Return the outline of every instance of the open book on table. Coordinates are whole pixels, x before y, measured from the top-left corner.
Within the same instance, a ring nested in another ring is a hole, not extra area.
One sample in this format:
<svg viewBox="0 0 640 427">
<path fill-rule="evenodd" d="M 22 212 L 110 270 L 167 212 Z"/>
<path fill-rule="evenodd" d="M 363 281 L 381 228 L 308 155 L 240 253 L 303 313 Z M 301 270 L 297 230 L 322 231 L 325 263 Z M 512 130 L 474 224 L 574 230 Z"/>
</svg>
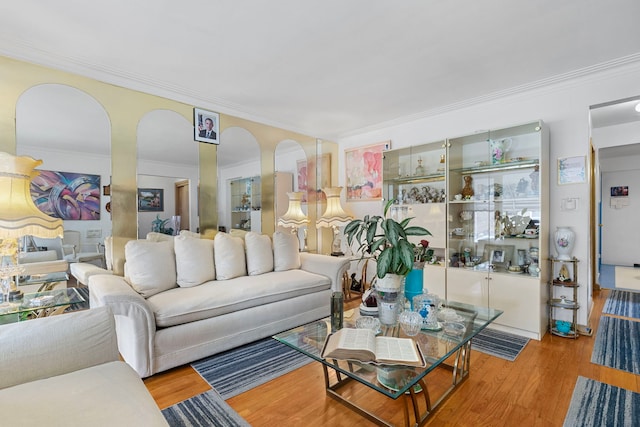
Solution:
<svg viewBox="0 0 640 427">
<path fill-rule="evenodd" d="M 354 360 L 367 363 L 391 365 L 402 365 L 424 367 L 426 363 L 415 341 L 410 338 L 401 338 L 381 336 L 377 337 L 374 331 L 366 329 L 343 328 L 327 337 L 322 353 L 322 358 L 329 359 Z"/>
</svg>

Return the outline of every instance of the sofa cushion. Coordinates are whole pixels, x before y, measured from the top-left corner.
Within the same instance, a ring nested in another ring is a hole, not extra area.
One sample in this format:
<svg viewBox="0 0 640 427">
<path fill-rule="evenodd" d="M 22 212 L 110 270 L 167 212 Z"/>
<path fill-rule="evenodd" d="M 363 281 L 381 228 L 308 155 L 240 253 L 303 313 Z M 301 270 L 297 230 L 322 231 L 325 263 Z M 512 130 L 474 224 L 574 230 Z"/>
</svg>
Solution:
<svg viewBox="0 0 640 427">
<path fill-rule="evenodd" d="M 49 378 L 29 382 L 10 388 L 0 390 L 0 398 L 5 409 L 12 409 L 3 411 L 2 425 L 23 426 L 97 426 L 102 427 L 134 425 L 147 426 L 169 426 L 160 410 L 137 373 L 126 362 L 115 361 Z"/>
<path fill-rule="evenodd" d="M 176 269 L 175 258 L 172 239 L 171 241 L 157 242 L 142 240 L 135 240 L 127 242 L 125 246 L 125 273 L 128 283 L 140 294 L 146 298 L 157 293 L 176 287 Z"/>
<path fill-rule="evenodd" d="M 148 232 L 146 236 L 146 240 L 156 242 L 165 241 L 169 241 L 173 242 L 174 238 L 174 236 L 168 235 L 163 233 L 153 232 Z"/>
<path fill-rule="evenodd" d="M 231 236 L 225 233 L 218 233 L 214 239 L 214 255 L 216 270 L 216 276 L 217 280 L 228 280 L 237 277 L 247 275 L 244 247 L 244 243 L 242 238 Z"/>
<path fill-rule="evenodd" d="M 210 240 L 197 238 L 182 233 L 174 239 L 174 246 L 176 261 L 177 284 L 182 287 L 195 286 L 211 280 L 215 280 L 214 249 L 214 241 Z"/>
<path fill-rule="evenodd" d="M 299 252 L 299 241 L 297 235 L 289 233 L 284 233 L 279 231 L 274 233 L 273 238 L 274 267 L 274 271 L 283 271 L 300 268 L 301 262 Z"/>
<path fill-rule="evenodd" d="M 245 237 L 246 259 L 248 275 L 251 276 L 257 275 L 273 271 L 274 267 L 274 262 L 271 238 L 267 235 L 263 235 L 253 232 L 248 232 Z"/>
<path fill-rule="evenodd" d="M 256 276 L 244 276 L 236 278 L 227 282 L 215 281 L 208 282 L 198 286 L 187 288 L 176 288 L 151 296 L 147 301 L 155 316 L 157 327 L 167 327 L 209 318 L 252 307 L 330 289 L 331 283 L 328 277 L 298 269 L 281 272 L 271 272 Z"/>
</svg>

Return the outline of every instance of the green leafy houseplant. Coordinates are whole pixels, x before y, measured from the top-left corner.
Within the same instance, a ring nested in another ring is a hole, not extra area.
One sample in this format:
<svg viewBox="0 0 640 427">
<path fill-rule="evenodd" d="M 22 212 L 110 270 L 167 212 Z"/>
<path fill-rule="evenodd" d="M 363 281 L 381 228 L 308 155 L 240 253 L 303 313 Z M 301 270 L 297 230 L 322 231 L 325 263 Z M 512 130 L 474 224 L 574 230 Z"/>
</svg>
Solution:
<svg viewBox="0 0 640 427">
<path fill-rule="evenodd" d="M 383 216 L 371 216 L 367 215 L 362 219 L 353 220 L 346 226 L 344 232 L 350 246 L 354 239 L 360 244 L 358 250 L 363 256 L 370 255 L 377 261 L 377 277 L 381 279 L 388 273 L 406 276 L 412 269 L 414 264 L 415 250 L 416 245 L 408 241 L 408 236 L 428 236 L 432 235 L 427 229 L 417 226 L 408 226 L 413 217 L 407 218 L 399 222 L 391 218 L 386 218 L 388 210 L 395 200 L 389 200 L 385 206 Z"/>
</svg>

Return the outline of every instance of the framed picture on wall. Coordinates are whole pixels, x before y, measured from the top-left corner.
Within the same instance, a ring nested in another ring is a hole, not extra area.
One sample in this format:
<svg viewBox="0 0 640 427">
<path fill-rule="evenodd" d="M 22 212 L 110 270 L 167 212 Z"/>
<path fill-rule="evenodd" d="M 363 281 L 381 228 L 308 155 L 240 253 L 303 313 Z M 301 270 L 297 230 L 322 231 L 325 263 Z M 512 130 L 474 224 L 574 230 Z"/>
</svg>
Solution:
<svg viewBox="0 0 640 427">
<path fill-rule="evenodd" d="M 558 184 L 562 185 L 567 184 L 586 183 L 586 163 L 585 156 L 577 156 L 575 157 L 558 158 Z"/>
<path fill-rule="evenodd" d="M 305 193 L 302 202 L 305 203 L 308 201 L 322 201 L 326 200 L 326 196 L 322 190 L 324 188 L 331 187 L 331 156 L 328 152 L 319 157 L 313 156 L 307 160 L 297 160 L 298 190 Z M 315 182 L 315 188 L 311 187 Z"/>
<path fill-rule="evenodd" d="M 138 196 L 138 212 L 160 212 L 164 211 L 164 198 L 163 189 L 140 188 L 137 190 Z"/>
<path fill-rule="evenodd" d="M 345 150 L 345 157 L 347 197 L 347 201 L 369 201 L 382 199 L 382 162 L 383 152 L 391 148 L 391 141 L 386 141 L 375 144 L 358 148 Z"/>
<path fill-rule="evenodd" d="M 219 114 L 217 113 L 197 108 L 194 108 L 194 139 L 199 142 L 214 144 L 219 144 Z"/>
<path fill-rule="evenodd" d="M 30 185 L 31 198 L 40 211 L 52 217 L 64 220 L 100 220 L 100 175 L 39 170 L 39 175 L 34 177 Z"/>
</svg>

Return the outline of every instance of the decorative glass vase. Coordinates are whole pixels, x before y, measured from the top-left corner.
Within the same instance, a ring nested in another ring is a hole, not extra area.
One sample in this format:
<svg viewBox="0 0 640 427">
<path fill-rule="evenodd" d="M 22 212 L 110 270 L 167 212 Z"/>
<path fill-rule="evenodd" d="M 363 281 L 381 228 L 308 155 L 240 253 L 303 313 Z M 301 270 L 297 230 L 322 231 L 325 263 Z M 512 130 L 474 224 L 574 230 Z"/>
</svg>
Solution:
<svg viewBox="0 0 640 427">
<path fill-rule="evenodd" d="M 417 267 L 414 263 L 414 269 L 406 276 L 404 288 L 404 293 L 406 298 L 410 301 L 411 305 L 411 309 L 414 310 L 413 305 L 413 299 L 414 297 L 423 293 L 423 270 L 424 264 L 423 262 L 421 268 L 415 268 Z"/>
<path fill-rule="evenodd" d="M 570 227 L 562 226 L 556 228 L 554 236 L 554 243 L 557 254 L 557 260 L 566 260 L 568 261 L 572 259 L 571 255 L 575 244 L 575 234 Z"/>
<path fill-rule="evenodd" d="M 396 326 L 398 323 L 398 316 L 404 309 L 404 296 L 401 291 L 393 292 L 381 291 L 376 289 L 375 294 L 378 310 L 378 316 L 381 325 L 388 326 Z"/>
</svg>

